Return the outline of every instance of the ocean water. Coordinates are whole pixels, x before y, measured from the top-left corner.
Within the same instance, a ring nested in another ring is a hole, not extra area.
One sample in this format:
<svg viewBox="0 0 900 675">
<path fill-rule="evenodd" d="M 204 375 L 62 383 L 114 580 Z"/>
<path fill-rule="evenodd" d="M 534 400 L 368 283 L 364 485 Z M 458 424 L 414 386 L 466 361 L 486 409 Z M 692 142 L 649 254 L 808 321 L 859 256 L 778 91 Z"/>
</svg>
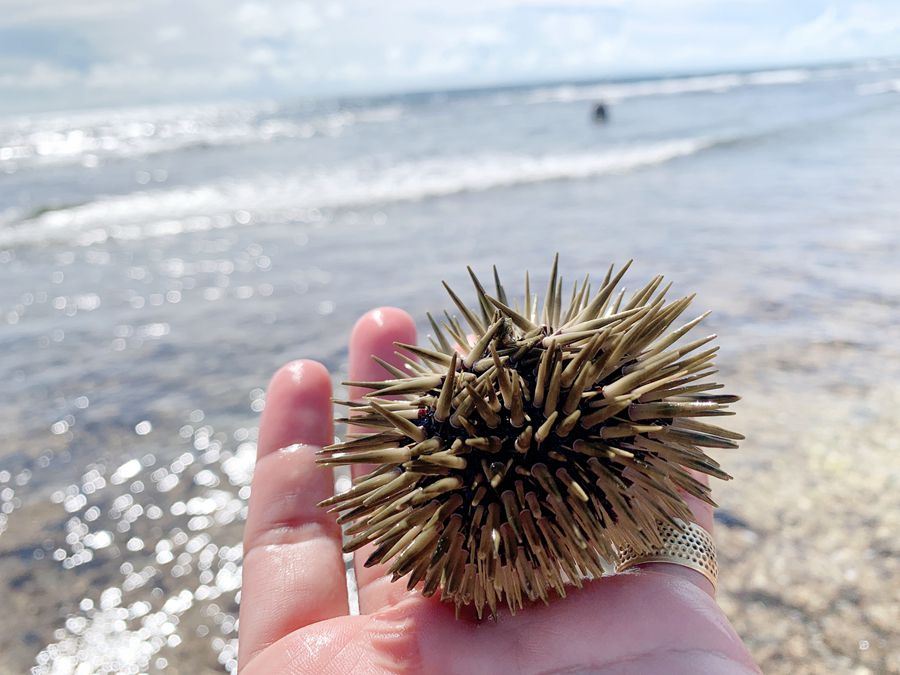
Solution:
<svg viewBox="0 0 900 675">
<path fill-rule="evenodd" d="M 11 610 L 0 622 L 1 671 L 46 673 L 234 670 L 241 559 L 240 537 L 266 380 L 283 361 L 301 356 L 322 360 L 340 381 L 351 324 L 370 306 L 403 306 L 418 319 L 447 306 L 439 281 L 464 285 L 466 264 L 487 275 L 493 263 L 511 280 L 530 269 L 539 287 L 557 250 L 568 281 L 633 257 L 632 288 L 660 272 L 675 282 L 675 293 L 697 291 L 696 310 L 713 309 L 708 325 L 721 335 L 723 377 L 749 389 L 772 392 L 771 409 L 790 407 L 792 390 L 867 386 L 900 375 L 896 346 L 900 340 L 900 62 L 881 61 L 816 69 L 793 69 L 603 83 L 579 83 L 315 102 L 175 106 L 41 114 L 0 119 L 0 588 Z M 590 109 L 600 99 L 609 105 L 609 123 L 593 124 Z"/>
</svg>

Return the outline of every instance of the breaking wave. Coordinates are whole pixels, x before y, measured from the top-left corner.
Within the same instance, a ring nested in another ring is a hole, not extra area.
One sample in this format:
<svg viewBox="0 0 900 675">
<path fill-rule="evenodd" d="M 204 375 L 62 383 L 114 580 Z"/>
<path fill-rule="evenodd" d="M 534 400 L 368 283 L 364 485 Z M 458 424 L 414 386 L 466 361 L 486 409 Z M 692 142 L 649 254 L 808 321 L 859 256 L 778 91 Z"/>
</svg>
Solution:
<svg viewBox="0 0 900 675">
<path fill-rule="evenodd" d="M 247 224 L 252 220 L 278 221 L 296 219 L 304 211 L 416 200 L 550 181 L 587 178 L 636 170 L 694 154 L 726 141 L 707 138 L 683 138 L 587 153 L 537 155 L 487 155 L 471 157 L 449 157 L 399 163 L 392 166 L 348 166 L 324 172 L 265 177 L 243 182 L 224 182 L 187 188 L 137 192 L 122 196 L 104 197 L 84 204 L 45 211 L 34 217 L 22 219 L 11 213 L 0 214 L 0 246 L 7 247 L 62 239 L 85 245 L 108 239 L 132 240 Z"/>
</svg>

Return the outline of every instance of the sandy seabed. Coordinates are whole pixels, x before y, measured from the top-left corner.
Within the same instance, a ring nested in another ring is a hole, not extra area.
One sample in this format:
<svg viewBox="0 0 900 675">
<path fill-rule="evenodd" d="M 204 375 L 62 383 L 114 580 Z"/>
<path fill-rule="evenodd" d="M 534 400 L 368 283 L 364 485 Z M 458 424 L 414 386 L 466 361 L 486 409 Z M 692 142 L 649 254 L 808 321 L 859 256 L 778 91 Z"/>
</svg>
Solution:
<svg viewBox="0 0 900 675">
<path fill-rule="evenodd" d="M 725 462 L 736 479 L 716 490 L 722 509 L 716 533 L 720 559 L 720 603 L 765 673 L 803 674 L 838 673 L 900 673 L 900 452 L 896 411 L 900 405 L 900 389 L 894 381 L 871 385 L 862 380 L 810 385 L 820 379 L 820 364 L 861 356 L 845 345 L 827 345 L 780 359 L 784 384 L 745 383 L 737 427 L 749 435 L 741 450 Z M 766 358 L 761 367 L 779 367 Z"/>
<path fill-rule="evenodd" d="M 730 390 L 744 394 L 733 426 L 749 436 L 741 450 L 717 455 L 736 479 L 716 486 L 721 604 L 766 674 L 900 673 L 900 541 L 900 443 L 895 412 L 900 406 L 900 387 L 888 381 L 872 386 L 862 364 L 877 355 L 890 370 L 897 365 L 898 355 L 860 353 L 854 345 L 824 343 L 792 352 L 790 347 L 742 359 L 743 366 L 724 374 Z M 145 512 L 162 503 L 159 518 L 134 518 L 131 526 L 91 523 L 90 533 L 113 531 L 113 545 L 97 548 L 93 559 L 64 574 L 58 572 L 60 562 L 39 554 L 57 530 L 79 531 L 59 506 L 46 499 L 23 505 L 0 540 L 0 571 L 9 588 L 0 617 L 0 673 L 23 673 L 37 663 L 36 672 L 70 672 L 51 668 L 84 660 L 98 667 L 116 658 L 142 669 L 187 673 L 215 672 L 234 667 L 241 526 L 255 430 L 250 427 L 237 435 L 247 440 L 228 451 L 223 435 L 197 424 L 191 439 L 206 433 L 216 452 L 209 456 L 209 440 L 186 466 L 169 465 L 153 478 L 157 487 L 166 475 L 173 486 L 141 501 Z M 128 492 L 106 494 L 100 502 L 127 515 L 130 500 L 114 502 Z M 215 523 L 194 520 L 213 508 L 232 515 Z M 834 383 L 821 376 L 826 362 L 837 366 Z M 52 625 L 52 616 L 70 616 L 63 624 Z M 122 560 L 117 573 L 110 557 Z"/>
</svg>

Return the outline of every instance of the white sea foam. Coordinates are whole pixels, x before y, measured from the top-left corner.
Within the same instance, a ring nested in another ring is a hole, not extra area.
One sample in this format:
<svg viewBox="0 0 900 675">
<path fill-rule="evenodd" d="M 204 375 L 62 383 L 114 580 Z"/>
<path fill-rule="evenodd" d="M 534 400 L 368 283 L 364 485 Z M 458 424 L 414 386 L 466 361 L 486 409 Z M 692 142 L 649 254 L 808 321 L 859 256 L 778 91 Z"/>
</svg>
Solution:
<svg viewBox="0 0 900 675">
<path fill-rule="evenodd" d="M 865 96 L 878 95 L 888 93 L 900 93 L 900 79 L 890 79 L 861 84 L 856 87 L 856 93 L 861 96 Z"/>
<path fill-rule="evenodd" d="M 809 69 L 781 69 L 742 73 L 729 73 L 710 75 L 668 78 L 628 82 L 578 85 L 572 84 L 537 88 L 523 93 L 509 92 L 499 95 L 494 100 L 495 105 L 560 103 L 602 100 L 614 103 L 633 98 L 653 96 L 669 96 L 696 93 L 722 93 L 744 86 L 767 86 L 803 83 L 815 77 L 816 71 Z"/>
<path fill-rule="evenodd" d="M 139 192 L 121 196 L 106 197 L 81 205 L 46 212 L 34 218 L 16 222 L 0 222 L 0 248 L 62 239 L 84 244 L 111 239 L 131 240 L 247 224 L 252 218 L 268 220 L 289 220 L 310 209 L 349 207 L 400 201 L 409 201 L 555 180 L 576 179 L 626 172 L 691 155 L 718 143 L 711 138 L 684 138 L 578 154 L 522 155 L 488 155 L 472 157 L 449 157 L 402 163 L 391 166 L 347 166 L 326 172 L 263 177 L 252 181 L 218 183 L 189 188 Z"/>
<path fill-rule="evenodd" d="M 760 86 L 802 83 L 811 80 L 815 72 L 808 69 L 780 69 L 778 70 L 771 70 L 754 72 L 743 75 L 743 79 L 746 84 Z"/>
<path fill-rule="evenodd" d="M 568 102 L 591 101 L 600 99 L 612 102 L 620 101 L 629 98 L 702 92 L 723 92 L 741 85 L 742 81 L 740 75 L 726 75 L 704 76 L 623 83 L 580 85 L 565 85 L 535 89 L 528 93 L 524 98 L 526 104 L 537 104 L 557 102 Z"/>
</svg>

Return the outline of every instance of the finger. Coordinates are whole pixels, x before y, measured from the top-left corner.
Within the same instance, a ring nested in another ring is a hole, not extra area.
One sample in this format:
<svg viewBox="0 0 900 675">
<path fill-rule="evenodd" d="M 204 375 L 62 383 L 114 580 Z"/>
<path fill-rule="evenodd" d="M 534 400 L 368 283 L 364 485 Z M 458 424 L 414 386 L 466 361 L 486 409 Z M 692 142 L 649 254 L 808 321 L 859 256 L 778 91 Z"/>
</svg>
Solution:
<svg viewBox="0 0 900 675">
<path fill-rule="evenodd" d="M 713 533 L 714 513 L 713 506 L 692 495 L 682 491 L 681 493 L 692 513 L 695 522 L 706 530 L 711 534 Z M 709 475 L 690 469 L 691 476 L 704 485 L 709 487 Z"/>
<path fill-rule="evenodd" d="M 278 449 L 298 443 L 313 445 L 327 445 L 333 443 L 333 430 L 330 380 L 326 369 L 319 363 L 308 360 L 297 360 L 284 365 L 272 378 L 267 389 L 266 404 L 261 416 L 257 455 L 258 460 Z"/>
<path fill-rule="evenodd" d="M 315 505 L 333 493 L 333 473 L 314 465 L 315 450 L 333 441 L 331 385 L 327 370 L 319 363 L 305 360 L 292 362 L 279 370 L 272 379 L 267 394 L 266 406 L 261 419 L 257 461 L 253 480 L 244 540 L 244 560 L 240 628 L 240 668 L 267 646 L 302 626 L 348 613 L 345 570 L 342 558 L 340 530 L 334 519 Z"/>
<path fill-rule="evenodd" d="M 392 307 L 382 307 L 371 310 L 362 316 L 355 324 L 351 334 L 349 349 L 349 375 L 351 380 L 381 380 L 394 377 L 372 358 L 376 356 L 399 368 L 404 368 L 404 361 L 396 354 L 397 348 L 394 342 L 403 342 L 407 344 L 416 344 L 416 326 L 409 314 L 400 309 Z M 351 400 L 359 400 L 371 390 L 360 387 L 350 387 L 347 394 Z M 364 432 L 371 431 L 364 427 L 353 427 L 351 431 Z"/>
<path fill-rule="evenodd" d="M 416 328 L 413 319 L 402 310 L 389 306 L 372 310 L 359 319 L 352 331 L 349 354 L 350 380 L 379 380 L 393 377 L 371 357 L 376 356 L 397 367 L 403 367 L 403 361 L 396 353 L 395 341 L 414 345 L 416 341 Z M 388 599 L 379 589 L 397 591 L 396 584 L 390 584 L 385 577 L 385 569 L 382 565 L 365 568 L 362 564 L 371 552 L 373 547 L 363 547 L 354 557 L 356 575 L 359 594 L 360 611 L 365 613 L 381 607 Z M 369 391 L 358 387 L 350 387 L 349 394 L 350 400 L 359 400 Z M 372 465 L 354 466 L 354 475 L 361 475 L 373 469 Z M 367 427 L 350 427 L 350 432 L 371 432 Z"/>
<path fill-rule="evenodd" d="M 669 563 L 645 563 L 634 567 L 647 571 L 683 578 L 693 583 L 711 596 L 715 597 L 715 587 L 704 575 L 697 571 L 683 566 Z M 711 505 L 690 494 L 680 491 L 691 511 L 694 521 L 708 532 L 713 534 L 714 510 Z M 709 486 L 709 476 L 693 470 L 689 470 L 692 476 L 704 485 Z"/>
</svg>

